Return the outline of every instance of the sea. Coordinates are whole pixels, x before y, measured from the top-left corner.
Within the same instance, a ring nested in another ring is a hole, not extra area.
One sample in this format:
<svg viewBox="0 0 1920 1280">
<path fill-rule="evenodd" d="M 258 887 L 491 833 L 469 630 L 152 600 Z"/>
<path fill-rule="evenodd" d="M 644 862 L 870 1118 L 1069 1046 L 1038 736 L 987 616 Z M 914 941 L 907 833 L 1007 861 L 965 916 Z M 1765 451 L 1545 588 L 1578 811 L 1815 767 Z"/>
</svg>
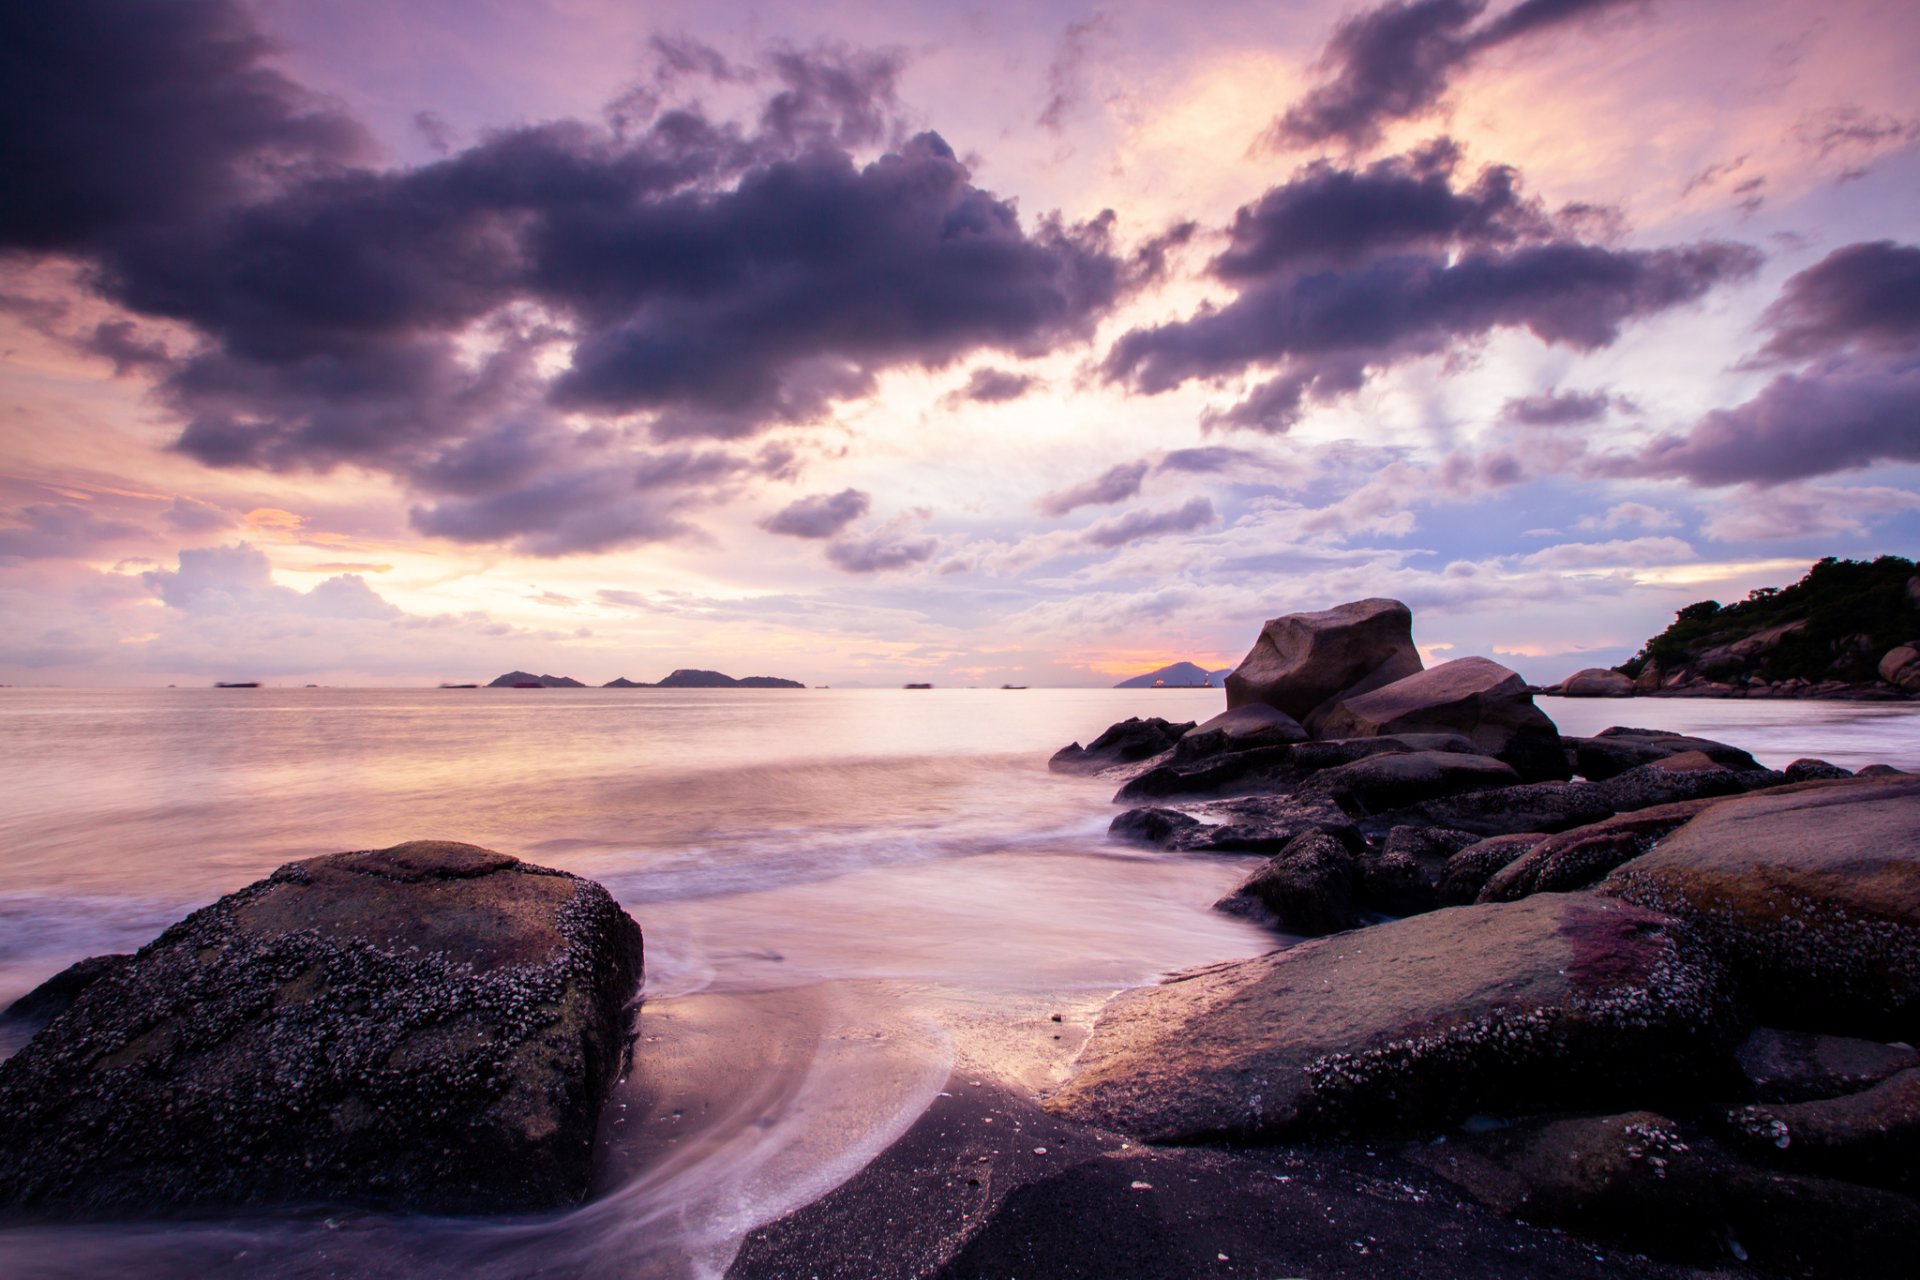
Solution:
<svg viewBox="0 0 1920 1280">
<path fill-rule="evenodd" d="M 1259 954 L 1292 940 L 1210 909 L 1258 860 L 1145 851 L 1108 842 L 1112 781 L 1048 772 L 1048 755 L 1132 715 L 1202 721 L 1224 708 L 1220 690 L 9 689 L 0 696 L 0 1007 L 80 957 L 136 949 L 187 912 L 299 858 L 428 838 L 471 842 L 601 881 L 643 927 L 647 965 L 635 1064 L 608 1108 L 601 1184 L 586 1205 L 568 1212 L 479 1219 L 386 1214 L 319 1204 L 180 1221 L 0 1227 L 0 1276 L 708 1277 L 722 1275 L 747 1231 L 819 1198 L 893 1141 L 942 1092 L 995 1085 L 1037 1092 L 1063 1079 L 1099 1008 L 1115 992 L 1188 967 Z M 1616 723 L 1731 741 L 1774 768 L 1811 755 L 1853 769 L 1877 762 L 1920 772 L 1920 705 L 1843 702 L 1541 699 L 1564 733 L 1589 734 Z M 23 1037 L 0 1029 L 0 1058 L 18 1050 Z"/>
</svg>

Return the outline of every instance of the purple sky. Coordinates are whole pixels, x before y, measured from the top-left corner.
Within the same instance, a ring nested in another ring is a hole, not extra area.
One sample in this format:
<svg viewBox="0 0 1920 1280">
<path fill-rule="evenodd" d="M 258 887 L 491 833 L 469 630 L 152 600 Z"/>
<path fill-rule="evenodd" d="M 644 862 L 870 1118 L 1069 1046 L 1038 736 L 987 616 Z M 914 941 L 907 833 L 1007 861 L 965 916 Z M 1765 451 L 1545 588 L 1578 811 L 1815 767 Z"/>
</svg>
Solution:
<svg viewBox="0 0 1920 1280">
<path fill-rule="evenodd" d="M 70 0 L 54 5 L 10 1 L 0 55 L 0 433 L 0 680 L 27 685 L 263 681 L 414 684 L 525 669 L 651 680 L 682 664 L 836 684 L 1097 684 L 1178 659 L 1231 666 L 1268 616 L 1379 594 L 1407 600 L 1429 659 L 1487 653 L 1542 681 L 1625 658 L 1685 603 L 1793 581 L 1818 556 L 1915 555 L 1920 535 L 1920 29 L 1910 0 L 1558 0 L 1206 5 L 619 4 L 597 0 Z"/>
</svg>

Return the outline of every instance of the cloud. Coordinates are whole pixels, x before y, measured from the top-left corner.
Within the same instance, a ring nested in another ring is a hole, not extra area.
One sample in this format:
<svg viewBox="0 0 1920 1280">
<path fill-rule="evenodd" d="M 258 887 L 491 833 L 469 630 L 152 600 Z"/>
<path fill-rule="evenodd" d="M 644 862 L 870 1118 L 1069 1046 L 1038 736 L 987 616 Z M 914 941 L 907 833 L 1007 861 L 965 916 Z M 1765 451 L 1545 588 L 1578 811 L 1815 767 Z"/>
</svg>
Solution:
<svg viewBox="0 0 1920 1280">
<path fill-rule="evenodd" d="M 1099 476 L 1080 484 L 1046 494 L 1035 505 L 1042 514 L 1052 517 L 1062 516 L 1081 506 L 1117 503 L 1138 495 L 1148 470 L 1148 462 L 1138 461 L 1114 466 Z"/>
<path fill-rule="evenodd" d="M 1337 142 L 1359 149 L 1377 141 L 1386 122 L 1420 117 L 1439 104 L 1454 77 L 1487 50 L 1627 4 L 1631 0 L 1527 0 L 1475 28 L 1486 8 L 1485 0 L 1416 0 L 1384 4 L 1341 20 L 1319 60 L 1326 77 L 1275 121 L 1265 137 L 1275 146 L 1314 146 Z"/>
<path fill-rule="evenodd" d="M 1067 115 L 1076 107 L 1084 92 L 1081 72 L 1091 53 L 1094 40 L 1111 31 L 1112 23 L 1107 13 L 1096 11 L 1088 17 L 1071 23 L 1065 29 L 1047 72 L 1048 100 L 1035 123 L 1057 134 L 1063 130 Z"/>
<path fill-rule="evenodd" d="M 1885 517 L 1920 509 L 1920 493 L 1884 486 L 1827 487 L 1808 485 L 1787 485 L 1737 492 L 1702 523 L 1701 534 L 1713 540 L 1727 542 L 1797 538 L 1862 536 L 1869 532 L 1873 517 Z"/>
<path fill-rule="evenodd" d="M 1897 354 L 1912 353 L 1920 343 L 1920 247 L 1884 241 L 1851 244 L 1828 254 L 1822 261 L 1790 278 L 1761 320 L 1773 335 L 1760 351 L 1760 358 L 1771 362 L 1804 359 L 1848 348 Z"/>
<path fill-rule="evenodd" d="M 1693 548 L 1684 540 L 1673 537 L 1643 537 L 1626 540 L 1614 540 L 1597 543 L 1572 543 L 1555 545 L 1520 558 L 1518 562 L 1529 567 L 1558 570 L 1641 567 L 1663 565 L 1697 558 Z"/>
<path fill-rule="evenodd" d="M 1604 390 L 1583 392 L 1550 390 L 1532 396 L 1510 399 L 1503 405 L 1500 416 L 1503 420 L 1526 426 L 1558 427 L 1584 424 L 1600 420 L 1617 402 L 1617 398 Z"/>
<path fill-rule="evenodd" d="M 303 593 L 274 583 L 269 557 L 244 541 L 228 546 L 180 551 L 176 570 L 151 570 L 140 577 L 168 608 L 195 615 L 222 615 L 256 613 L 278 613 L 347 620 L 398 619 L 402 611 L 381 597 L 357 574 L 338 575 Z"/>
<path fill-rule="evenodd" d="M 122 520 L 104 518 L 85 507 L 74 503 L 34 503 L 4 514 L 4 518 L 17 522 L 10 526 L 0 526 L 0 556 L 27 559 L 54 558 L 80 558 L 90 555 L 104 544 L 144 535 L 146 531 L 138 525 Z"/>
<path fill-rule="evenodd" d="M 1443 352 L 1501 329 L 1523 328 L 1545 343 L 1589 352 L 1611 344 L 1626 323 L 1698 299 L 1716 284 L 1752 274 L 1760 256 L 1746 246 L 1711 241 L 1663 249 L 1623 250 L 1586 242 L 1540 215 L 1509 170 L 1485 169 L 1463 195 L 1450 186 L 1458 151 L 1443 143 L 1345 175 L 1324 164 L 1310 165 L 1235 217 L 1232 246 L 1214 262 L 1214 274 L 1238 292 L 1229 302 L 1203 307 L 1187 319 L 1129 331 L 1115 341 L 1101 365 L 1105 378 L 1151 395 L 1196 379 L 1218 380 L 1264 367 L 1271 375 L 1237 405 L 1209 413 L 1208 424 L 1285 431 L 1313 401 L 1326 401 L 1359 388 L 1373 372 L 1399 361 Z M 1369 209 L 1364 218 L 1343 206 Z"/>
<path fill-rule="evenodd" d="M 1177 508 L 1163 511 L 1136 511 L 1092 525 L 1082 533 L 1081 538 L 1087 545 L 1109 549 L 1142 539 L 1174 533 L 1186 533 L 1217 523 L 1219 517 L 1211 501 L 1204 497 L 1195 497 Z"/>
<path fill-rule="evenodd" d="M 423 532 L 558 555 L 685 535 L 685 510 L 724 495 L 730 468 L 683 470 L 670 486 L 651 478 L 685 455 L 645 444 L 743 439 L 783 424 L 811 424 L 893 367 L 938 367 L 984 350 L 1029 357 L 1081 339 L 1153 266 L 1115 255 L 1110 213 L 1082 223 L 1020 217 L 1013 204 L 981 188 L 939 135 L 900 130 L 895 90 L 902 55 L 834 46 L 772 49 L 745 65 L 684 42 L 657 42 L 655 78 L 624 95 L 603 125 L 567 120 L 505 128 L 416 168 L 372 169 L 364 131 L 269 65 L 270 47 L 234 0 L 127 5 L 77 0 L 25 16 L 0 56 L 0 163 L 26 194 L 0 210 L 0 252 L 72 255 L 104 298 L 134 315 L 182 323 L 200 340 L 174 356 L 117 327 L 96 330 L 93 344 L 123 367 L 150 370 L 181 427 L 177 448 L 205 464 L 302 471 L 358 466 L 395 475 L 415 496 L 414 519 Z M 672 100 L 675 84 L 692 76 L 746 86 L 758 109 L 745 124 Z M 865 162 L 851 148 L 888 147 Z"/>
<path fill-rule="evenodd" d="M 1015 400 L 1044 383 L 1034 376 L 999 369 L 982 367 L 973 371 L 966 383 L 945 398 L 950 405 L 964 402 L 987 403 L 1001 403 Z"/>
<path fill-rule="evenodd" d="M 1213 474 L 1237 468 L 1264 465 L 1266 460 L 1252 451 L 1223 446 L 1203 446 L 1169 451 L 1164 455 L 1156 466 L 1156 470 L 1202 474 Z"/>
<path fill-rule="evenodd" d="M 161 514 L 162 521 L 175 532 L 186 534 L 204 533 L 232 527 L 235 522 L 230 514 L 216 505 L 180 495 Z"/>
<path fill-rule="evenodd" d="M 1575 522 L 1575 528 L 1584 531 L 1610 531 L 1631 525 L 1647 529 L 1667 529 L 1680 527 L 1681 521 L 1670 513 L 1643 503 L 1628 501 L 1611 506 L 1602 516 L 1586 516 Z"/>
<path fill-rule="evenodd" d="M 773 533 L 808 539 L 832 538 L 848 525 L 867 514 L 870 508 L 870 494 L 849 487 L 836 494 L 817 494 L 801 498 L 759 523 L 761 528 Z"/>
<path fill-rule="evenodd" d="M 1920 462 L 1920 355 L 1920 248 L 1884 241 L 1844 246 L 1788 280 L 1761 320 L 1771 335 L 1749 366 L 1811 359 L 1807 367 L 1777 375 L 1746 403 L 1708 413 L 1685 436 L 1665 435 L 1650 442 L 1638 456 L 1603 459 L 1598 468 L 1610 474 L 1684 478 L 1706 486 L 1746 483 L 1768 486 L 1888 461 Z"/>
<path fill-rule="evenodd" d="M 827 545 L 827 558 L 835 566 L 849 573 L 870 574 L 899 570 L 929 561 L 939 548 L 937 538 L 915 534 L 912 517 L 898 517 L 869 535 L 844 537 Z"/>
</svg>

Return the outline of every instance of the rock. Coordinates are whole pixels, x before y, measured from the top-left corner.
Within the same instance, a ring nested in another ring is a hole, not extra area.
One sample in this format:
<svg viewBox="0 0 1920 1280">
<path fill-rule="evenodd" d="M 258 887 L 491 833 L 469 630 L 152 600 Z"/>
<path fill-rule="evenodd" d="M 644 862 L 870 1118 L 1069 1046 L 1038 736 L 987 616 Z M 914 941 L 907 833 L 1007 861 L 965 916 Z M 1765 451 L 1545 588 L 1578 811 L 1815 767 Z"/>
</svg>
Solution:
<svg viewBox="0 0 1920 1280">
<path fill-rule="evenodd" d="M 1202 817 L 1219 820 L 1217 824 L 1185 829 L 1175 834 L 1164 847 L 1190 852 L 1219 853 L 1277 853 L 1297 836 L 1313 832 L 1324 832 L 1357 851 L 1365 843 L 1358 829 L 1336 803 L 1319 796 L 1284 795 L 1251 797 L 1206 803 L 1198 810 Z"/>
<path fill-rule="evenodd" d="M 1569 737 L 1562 740 L 1564 747 L 1572 751 L 1574 771 L 1582 777 L 1595 781 L 1603 781 L 1637 767 L 1684 752 L 1700 751 L 1714 762 L 1736 770 L 1752 770 L 1761 767 L 1747 752 L 1717 741 L 1656 730 L 1616 727 L 1589 738 Z"/>
<path fill-rule="evenodd" d="M 1719 1060 L 1725 1022 L 1720 982 L 1712 961 L 1667 917 L 1591 895 L 1538 895 L 1519 903 L 1453 908 L 1326 938 L 1253 959 L 1195 970 L 1153 987 L 1122 993 L 1105 1008 L 1072 1078 L 1047 1104 L 1060 1113 L 1156 1141 L 1188 1142 L 1223 1137 L 1270 1141 L 1341 1130 L 1425 1131 L 1481 1109 L 1586 1108 L 1629 1097 L 1648 1103 L 1689 1095 Z"/>
<path fill-rule="evenodd" d="M 1431 911 L 1439 905 L 1433 881 L 1419 862 L 1406 852 L 1386 850 L 1378 853 L 1363 854 L 1360 860 L 1357 896 L 1362 906 L 1369 910 L 1391 917 L 1404 917 Z"/>
<path fill-rule="evenodd" d="M 1783 773 L 1787 783 L 1844 779 L 1854 776 L 1850 771 L 1823 760 L 1812 758 L 1800 758 L 1789 764 Z"/>
<path fill-rule="evenodd" d="M 1872 764 L 1864 767 L 1855 774 L 1855 778 L 1883 778 L 1912 776 L 1902 770 L 1885 764 Z"/>
<path fill-rule="evenodd" d="M 1920 692 L 1920 649 L 1910 645 L 1902 645 L 1889 650 L 1878 663 L 1877 672 L 1881 680 L 1905 692 Z"/>
<path fill-rule="evenodd" d="M 641 967 L 640 930 L 599 885 L 469 845 L 427 841 L 298 861 L 178 922 L 118 970 L 85 990 L 66 1013 L 0 1066 L 0 1205 L 33 1214 L 118 1214 L 332 1199 L 442 1213 L 547 1208 L 579 1201 L 588 1191 L 599 1110 L 616 1076 Z"/>
<path fill-rule="evenodd" d="M 1615 869 L 1649 851 L 1656 842 L 1691 819 L 1714 801 L 1708 799 L 1679 802 L 1614 816 L 1600 822 L 1549 836 L 1492 875 L 1479 895 L 1479 902 L 1512 902 L 1538 892 L 1562 892 L 1588 888 Z"/>
<path fill-rule="evenodd" d="M 1705 1261 L 1717 1258 L 1723 1249 L 1721 1218 L 1712 1168 L 1671 1119 L 1653 1112 L 1638 1111 L 1608 1116 L 1574 1118 L 1526 1126 L 1408 1150 L 1406 1158 L 1443 1176 L 1503 1216 L 1564 1229 L 1656 1255 Z"/>
<path fill-rule="evenodd" d="M 1771 1272 L 1818 1280 L 1910 1280 L 1920 1227 L 1920 1206 L 1906 1196 L 1829 1179 L 1789 1175 L 1733 1164 L 1717 1171 L 1715 1180 L 1728 1237 L 1752 1263 Z"/>
<path fill-rule="evenodd" d="M 1517 784 L 1520 778 L 1511 766 L 1490 756 L 1434 751 L 1380 753 L 1312 774 L 1302 785 L 1304 792 L 1329 796 L 1347 812 L 1356 816 L 1402 808 L 1430 799 Z"/>
<path fill-rule="evenodd" d="M 1598 784 L 1579 782 L 1540 782 L 1485 790 L 1425 802 L 1375 820 L 1390 825 L 1409 824 L 1451 827 L 1483 836 L 1562 831 L 1600 821 L 1617 811 Z"/>
<path fill-rule="evenodd" d="M 1344 604 L 1323 612 L 1292 614 L 1266 621 L 1254 646 L 1225 682 L 1229 710 L 1258 702 L 1275 708 L 1312 729 L 1312 713 L 1336 696 L 1373 689 L 1419 671 L 1422 665 L 1411 639 L 1411 612 L 1399 601 L 1375 598 Z"/>
<path fill-rule="evenodd" d="M 1652 851 L 1616 870 L 1601 890 L 1681 918 L 1720 954 L 1741 984 L 1743 995 L 1761 1019 L 1840 1033 L 1913 1040 L 1920 1016 L 1920 777 L 1806 783 L 1720 802 L 1707 808 Z"/>
<path fill-rule="evenodd" d="M 1295 838 L 1286 847 L 1215 904 L 1214 908 L 1234 914 L 1271 918 L 1278 930 L 1311 937 L 1352 928 L 1360 921 L 1353 905 L 1359 884 L 1360 862 L 1354 851 L 1338 839 L 1320 832 L 1311 832 Z"/>
<path fill-rule="evenodd" d="M 815 1202 L 747 1234 L 726 1273 L 728 1280 L 987 1280 L 1227 1280 L 1231 1277 L 1313 1277 L 1317 1280 L 1605 1280 L 1628 1274 L 1648 1280 L 1703 1280 L 1699 1276 L 1520 1223 L 1426 1188 L 1426 1174 L 1390 1157 L 1353 1149 L 1242 1150 L 1147 1147 L 1040 1112 L 1025 1100 L 965 1077 L 956 1077 L 904 1134 L 865 1167 Z"/>
<path fill-rule="evenodd" d="M 1116 817 L 1109 826 L 1108 833 L 1110 838 L 1159 847 L 1167 847 L 1182 833 L 1202 827 L 1198 820 L 1180 811 L 1159 807 L 1143 807 L 1129 810 Z"/>
<path fill-rule="evenodd" d="M 1465 905 L 1476 901 L 1485 885 L 1496 872 L 1524 855 L 1548 837 L 1545 833 L 1533 832 L 1487 837 L 1467 846 L 1448 859 L 1436 885 L 1436 896 L 1441 906 Z"/>
<path fill-rule="evenodd" d="M 1394 827 L 1387 835 L 1382 850 L 1387 856 L 1403 856 L 1411 859 L 1418 865 L 1431 883 L 1437 884 L 1448 861 L 1458 852 L 1481 839 L 1472 833 L 1449 828 L 1414 826 Z"/>
<path fill-rule="evenodd" d="M 1133 717 L 1111 726 L 1084 749 L 1076 742 L 1055 753 L 1049 760 L 1049 768 L 1055 772 L 1092 773 L 1104 768 L 1145 759 L 1172 748 L 1186 732 L 1194 728 L 1194 722 L 1173 723 L 1159 717 L 1143 718 Z"/>
<path fill-rule="evenodd" d="M 1754 1030 L 1736 1051 L 1736 1060 L 1755 1100 L 1766 1103 L 1801 1102 L 1855 1092 L 1903 1070 L 1920 1066 L 1920 1055 L 1910 1046 L 1762 1027 Z"/>
<path fill-rule="evenodd" d="M 1577 672 L 1545 691 L 1568 697 L 1629 697 L 1635 692 L 1632 678 L 1620 672 L 1605 668 L 1588 668 Z"/>
<path fill-rule="evenodd" d="M 1224 795 L 1276 788 L 1298 776 L 1291 767 L 1293 747 L 1271 746 L 1224 753 L 1190 761 L 1170 761 L 1149 767 L 1122 785 L 1113 798 L 1117 803 L 1183 795 Z"/>
<path fill-rule="evenodd" d="M 1512 765 L 1527 782 L 1560 779 L 1571 776 L 1553 722 L 1533 705 L 1529 688 L 1517 673 L 1486 658 L 1470 657 L 1455 660 L 1356 695 L 1346 693 L 1310 727 L 1325 738 L 1360 737 L 1426 732 L 1460 733 L 1479 749 Z"/>
<path fill-rule="evenodd" d="M 72 964 L 13 1002 L 0 1017 L 27 1024 L 45 1024 L 64 1012 L 84 990 L 123 967 L 133 957 L 123 954 L 110 954 L 85 958 Z"/>
<path fill-rule="evenodd" d="M 1732 770 L 1715 763 L 1703 753 L 1683 752 L 1635 768 L 1593 785 L 1595 797 L 1612 812 L 1630 812 L 1694 799 L 1723 797 L 1786 783 L 1785 775 L 1767 770 Z"/>
<path fill-rule="evenodd" d="M 1188 739 L 1211 733 L 1220 733 L 1238 749 L 1253 745 L 1276 745 L 1304 741 L 1308 736 L 1306 731 L 1294 718 L 1275 708 L 1261 703 L 1252 703 L 1227 710 L 1202 723 L 1188 732 Z"/>
<path fill-rule="evenodd" d="M 1727 1115 L 1728 1139 L 1750 1156 L 1775 1162 L 1798 1171 L 1837 1177 L 1850 1181 L 1910 1190 L 1920 1179 L 1920 1067 L 1903 1070 L 1855 1094 L 1797 1103 L 1761 1103 L 1740 1108 Z"/>
</svg>

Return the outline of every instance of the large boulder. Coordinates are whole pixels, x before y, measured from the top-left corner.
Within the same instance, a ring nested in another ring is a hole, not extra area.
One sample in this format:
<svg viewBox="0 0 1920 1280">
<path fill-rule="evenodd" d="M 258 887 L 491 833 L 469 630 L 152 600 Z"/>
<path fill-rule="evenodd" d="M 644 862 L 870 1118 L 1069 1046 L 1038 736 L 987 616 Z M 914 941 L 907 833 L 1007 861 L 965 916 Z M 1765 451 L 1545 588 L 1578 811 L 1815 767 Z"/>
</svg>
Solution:
<svg viewBox="0 0 1920 1280">
<path fill-rule="evenodd" d="M 1523 856 L 1548 837 L 1542 832 L 1523 832 L 1487 837 L 1464 847 L 1447 860 L 1436 883 L 1436 898 L 1442 906 L 1463 905 L 1474 902 L 1491 878 L 1502 869 Z"/>
<path fill-rule="evenodd" d="M 1920 692 L 1920 649 L 1912 645 L 1902 645 L 1889 650 L 1878 663 L 1878 674 L 1881 680 L 1906 692 Z"/>
<path fill-rule="evenodd" d="M 1358 816 L 1403 808 L 1426 800 L 1517 784 L 1520 778 L 1512 767 L 1494 757 L 1441 751 L 1385 752 L 1311 774 L 1301 788 L 1307 794 L 1327 796 L 1349 813 Z"/>
<path fill-rule="evenodd" d="M 1591 737 L 1569 737 L 1563 739 L 1563 747 L 1572 754 L 1574 771 L 1582 777 L 1595 781 L 1602 781 L 1641 766 L 1687 752 L 1701 752 L 1713 762 L 1735 770 L 1755 770 L 1761 766 L 1744 750 L 1712 740 L 1658 730 L 1616 726 Z"/>
<path fill-rule="evenodd" d="M 1575 673 L 1544 692 L 1569 697 L 1628 697 L 1634 693 L 1633 679 L 1623 673 L 1608 668 L 1588 668 Z"/>
<path fill-rule="evenodd" d="M 1047 1104 L 1056 1111 L 1155 1141 L 1192 1141 L 1225 1136 L 1271 1141 L 1344 1129 L 1428 1131 L 1476 1111 L 1585 1106 L 1632 1097 L 1649 1103 L 1687 1093 L 1720 1062 L 1724 1021 L 1717 968 L 1672 921 L 1659 914 L 1589 895 L 1539 895 L 1524 902 L 1443 910 L 1307 943 L 1262 957 L 1188 972 L 1158 986 L 1123 993 L 1106 1007 L 1071 1079 Z"/>
<path fill-rule="evenodd" d="M 388 849 L 299 860 L 181 920 L 126 963 L 84 989 L 70 1007 L 0 1068 L 0 1206 L 33 1214 L 119 1214 L 290 1201 L 341 1200 L 401 1208 L 457 1212 L 549 1208 L 581 1200 L 588 1191 L 598 1116 L 619 1067 L 642 963 L 640 930 L 600 885 L 470 845 L 416 841 Z"/>
<path fill-rule="evenodd" d="M 1587 826 L 1551 835 L 1491 875 L 1478 898 L 1484 902 L 1514 901 L 1538 892 L 1560 892 L 1588 888 L 1619 866 L 1649 851 L 1658 840 L 1687 822 L 1714 800 L 1704 799 L 1677 802 L 1618 815 Z"/>
<path fill-rule="evenodd" d="M 1736 1050 L 1735 1059 L 1754 1099 L 1764 1103 L 1788 1103 L 1809 1101 L 1858 1091 L 1902 1071 L 1920 1067 L 1920 1053 L 1910 1046 L 1868 1040 L 1762 1027 L 1756 1028 Z"/>
<path fill-rule="evenodd" d="M 1707 808 L 1649 852 L 1616 870 L 1602 891 L 1679 917 L 1720 953 L 1742 985 L 1743 995 L 1762 1018 L 1813 1029 L 1912 1041 L 1920 1034 L 1920 777 L 1902 776 L 1804 783 L 1722 801 Z"/>
<path fill-rule="evenodd" d="M 1214 905 L 1221 911 L 1270 919 L 1279 930 L 1299 935 L 1314 936 L 1352 928 L 1359 922 L 1354 903 L 1361 879 L 1361 861 L 1353 849 L 1335 837 L 1321 832 L 1310 832 L 1296 838 Z"/>
<path fill-rule="evenodd" d="M 1286 615 L 1266 622 L 1253 648 L 1225 681 L 1229 709 L 1258 702 L 1275 708 L 1312 729 L 1312 713 L 1338 695 L 1373 689 L 1419 671 L 1423 666 L 1411 639 L 1411 612 L 1401 601 L 1375 598 L 1340 605 L 1327 611 Z"/>
<path fill-rule="evenodd" d="M 1242 749 L 1254 745 L 1275 745 L 1303 741 L 1308 736 L 1305 729 L 1291 716 L 1263 703 L 1252 703 L 1229 709 L 1203 722 L 1188 732 L 1184 740 L 1193 740 L 1211 733 L 1219 733 L 1232 746 L 1227 749 Z"/>
<path fill-rule="evenodd" d="M 1487 658 L 1470 657 L 1453 660 L 1362 693 L 1344 695 L 1310 727 L 1327 738 L 1362 737 L 1428 732 L 1459 733 L 1481 750 L 1512 765 L 1527 781 L 1565 779 L 1570 772 L 1554 723 L 1533 704 L 1530 688 L 1518 674 Z"/>
</svg>

